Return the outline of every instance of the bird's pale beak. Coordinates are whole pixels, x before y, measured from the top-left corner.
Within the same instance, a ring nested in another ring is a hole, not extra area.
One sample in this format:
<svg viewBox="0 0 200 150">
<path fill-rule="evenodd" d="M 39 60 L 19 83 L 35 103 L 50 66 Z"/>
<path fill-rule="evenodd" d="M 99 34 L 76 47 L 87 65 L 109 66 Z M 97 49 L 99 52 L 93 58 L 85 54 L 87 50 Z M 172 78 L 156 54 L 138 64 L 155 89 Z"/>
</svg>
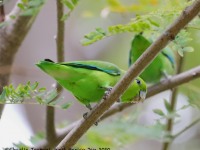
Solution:
<svg viewBox="0 0 200 150">
<path fill-rule="evenodd" d="M 139 94 L 139 96 L 142 102 L 144 102 L 144 101 L 146 97 L 146 91 L 140 91 Z"/>
</svg>

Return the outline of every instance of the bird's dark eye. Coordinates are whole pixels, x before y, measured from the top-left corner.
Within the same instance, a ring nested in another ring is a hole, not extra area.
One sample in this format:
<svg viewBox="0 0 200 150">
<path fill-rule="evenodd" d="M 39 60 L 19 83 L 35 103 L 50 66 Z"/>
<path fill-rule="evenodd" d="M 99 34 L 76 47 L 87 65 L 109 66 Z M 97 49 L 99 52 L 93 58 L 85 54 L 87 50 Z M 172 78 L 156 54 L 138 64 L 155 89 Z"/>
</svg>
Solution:
<svg viewBox="0 0 200 150">
<path fill-rule="evenodd" d="M 137 79 L 136 80 L 137 84 L 140 85 L 141 83 L 141 81 Z"/>
</svg>

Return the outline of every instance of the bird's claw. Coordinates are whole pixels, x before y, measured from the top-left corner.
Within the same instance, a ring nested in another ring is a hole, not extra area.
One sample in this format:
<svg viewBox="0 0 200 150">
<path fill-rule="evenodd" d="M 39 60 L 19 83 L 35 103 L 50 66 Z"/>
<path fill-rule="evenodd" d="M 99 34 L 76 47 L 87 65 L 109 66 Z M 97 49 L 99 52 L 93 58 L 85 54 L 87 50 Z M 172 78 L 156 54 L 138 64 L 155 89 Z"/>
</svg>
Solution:
<svg viewBox="0 0 200 150">
<path fill-rule="evenodd" d="M 87 112 L 83 114 L 83 118 L 86 119 L 87 119 L 88 112 Z"/>
<path fill-rule="evenodd" d="M 121 101 L 120 97 L 116 102 L 120 103 Z"/>
<path fill-rule="evenodd" d="M 100 119 L 99 119 L 93 124 L 96 126 L 98 126 L 98 124 L 100 121 Z"/>
<path fill-rule="evenodd" d="M 108 87 L 110 88 L 106 88 L 106 90 L 104 94 L 103 98 L 105 101 L 110 93 L 111 93 L 112 87 Z"/>
<path fill-rule="evenodd" d="M 98 121 L 93 124 L 96 126 L 98 126 Z"/>
<path fill-rule="evenodd" d="M 92 108 L 90 104 L 87 104 L 86 106 L 91 112 Z"/>
<path fill-rule="evenodd" d="M 83 114 L 83 118 L 86 119 L 87 119 L 88 113 L 89 112 L 87 112 Z M 100 120 L 99 118 L 94 124 L 96 126 L 98 126 L 98 124 Z"/>
</svg>

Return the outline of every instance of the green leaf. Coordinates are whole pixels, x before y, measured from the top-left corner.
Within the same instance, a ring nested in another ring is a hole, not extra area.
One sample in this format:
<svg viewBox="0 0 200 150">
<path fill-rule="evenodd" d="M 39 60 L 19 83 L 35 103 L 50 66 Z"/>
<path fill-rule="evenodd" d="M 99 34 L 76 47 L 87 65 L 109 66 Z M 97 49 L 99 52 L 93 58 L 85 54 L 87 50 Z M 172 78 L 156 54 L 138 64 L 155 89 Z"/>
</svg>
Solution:
<svg viewBox="0 0 200 150">
<path fill-rule="evenodd" d="M 77 4 L 79 0 L 71 0 L 74 6 L 75 5 Z"/>
<path fill-rule="evenodd" d="M 36 101 L 40 104 L 43 104 L 43 99 L 41 97 L 37 96 L 35 97 Z"/>
<path fill-rule="evenodd" d="M 93 43 L 105 37 L 106 36 L 106 32 L 101 28 L 96 28 L 95 31 L 94 31 L 90 33 L 85 35 L 84 37 L 85 38 L 81 40 L 81 44 L 85 46 Z"/>
<path fill-rule="evenodd" d="M 168 113 L 165 117 L 168 119 L 172 119 L 178 117 L 179 117 L 181 116 L 177 113 Z"/>
<path fill-rule="evenodd" d="M 9 16 L 11 19 L 15 19 L 17 17 L 15 15 L 11 15 Z"/>
<path fill-rule="evenodd" d="M 39 92 L 43 92 L 46 91 L 46 88 L 44 87 L 38 89 Z"/>
<path fill-rule="evenodd" d="M 27 8 L 23 5 L 25 4 L 19 3 L 17 5 L 21 10 L 25 10 Z"/>
<path fill-rule="evenodd" d="M 22 0 L 23 4 L 27 4 L 28 2 L 28 0 Z"/>
<path fill-rule="evenodd" d="M 64 103 L 66 104 L 62 104 L 61 107 L 63 109 L 68 109 L 71 105 L 71 103 Z"/>
<path fill-rule="evenodd" d="M 101 28 L 96 28 L 96 31 L 103 35 L 106 35 L 106 32 Z"/>
<path fill-rule="evenodd" d="M 41 132 L 37 133 L 33 136 L 30 138 L 30 141 L 34 144 L 32 145 L 37 145 L 41 140 L 45 139 L 45 133 L 44 132 Z"/>
<path fill-rule="evenodd" d="M 194 50 L 194 48 L 192 47 L 184 47 L 183 50 L 185 52 L 193 52 Z"/>
<path fill-rule="evenodd" d="M 164 100 L 164 104 L 166 109 L 168 113 L 171 113 L 172 111 L 171 105 L 165 98 Z"/>
<path fill-rule="evenodd" d="M 54 90 L 49 91 L 45 97 L 44 102 L 47 104 L 49 104 L 56 98 L 58 94 L 56 89 L 52 89 Z"/>
<path fill-rule="evenodd" d="M 73 10 L 74 9 L 74 5 L 70 2 L 67 0 L 62 0 L 62 3 L 66 6 L 71 10 Z"/>
<path fill-rule="evenodd" d="M 191 106 L 189 105 L 184 105 L 179 109 L 182 110 L 186 109 Z"/>
<path fill-rule="evenodd" d="M 28 6 L 34 8 L 32 7 L 37 7 L 42 5 L 43 4 L 43 0 L 31 0 L 30 2 L 29 0 Z"/>
<path fill-rule="evenodd" d="M 4 27 L 8 25 L 8 22 L 5 21 L 0 23 L 0 28 Z"/>
<path fill-rule="evenodd" d="M 165 116 L 164 112 L 160 109 L 154 109 L 153 112 L 158 115 L 163 116 Z"/>
<path fill-rule="evenodd" d="M 157 27 L 161 26 L 156 22 L 149 18 L 148 17 L 148 21 L 153 25 Z"/>
<path fill-rule="evenodd" d="M 28 85 L 30 86 L 32 90 L 34 90 L 38 87 L 39 83 L 37 82 L 36 82 L 32 85 Z"/>
<path fill-rule="evenodd" d="M 25 10 L 20 14 L 23 16 L 33 16 L 37 14 L 38 10 L 38 8 L 30 8 Z"/>
<path fill-rule="evenodd" d="M 59 97 L 59 98 L 54 99 L 56 100 L 51 101 L 48 103 L 47 104 L 51 105 L 49 106 L 54 106 L 59 104 L 59 102 L 61 102 L 64 98 L 63 97 Z"/>
<path fill-rule="evenodd" d="M 184 55 L 183 51 L 179 49 L 178 52 L 178 53 L 182 58 Z"/>
<path fill-rule="evenodd" d="M 68 19 L 69 15 L 69 13 L 64 14 L 61 18 L 61 21 L 64 21 Z"/>
<path fill-rule="evenodd" d="M 4 88 L 0 96 L 0 103 L 4 103 L 6 100 L 6 90 Z"/>
<path fill-rule="evenodd" d="M 25 144 L 21 142 L 17 143 L 13 143 L 15 144 L 13 145 L 21 150 L 26 150 L 30 148 L 30 146 L 28 146 Z"/>
</svg>

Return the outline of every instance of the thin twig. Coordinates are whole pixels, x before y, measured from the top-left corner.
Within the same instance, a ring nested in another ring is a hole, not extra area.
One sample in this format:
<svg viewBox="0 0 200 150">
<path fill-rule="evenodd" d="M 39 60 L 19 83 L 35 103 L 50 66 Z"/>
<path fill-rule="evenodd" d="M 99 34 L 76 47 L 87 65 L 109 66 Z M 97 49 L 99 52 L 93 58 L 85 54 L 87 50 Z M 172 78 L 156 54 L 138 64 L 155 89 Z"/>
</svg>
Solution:
<svg viewBox="0 0 200 150">
<path fill-rule="evenodd" d="M 105 111 L 109 109 L 112 105 L 128 87 L 132 80 L 140 74 L 157 55 L 161 50 L 163 48 L 168 44 L 170 40 L 173 40 L 180 30 L 186 26 L 199 12 L 200 10 L 200 0 L 196 0 L 193 4 L 185 9 L 182 13 L 168 29 L 150 46 L 143 54 L 130 68 L 124 76 L 114 87 L 110 94 L 106 100 L 101 100 L 101 102 L 96 105 L 95 106 L 93 110 L 88 113 L 88 117 L 85 119 L 81 119 L 80 123 L 75 126 L 59 144 L 57 148 L 65 147 L 66 149 L 70 149 L 82 136 L 97 120 L 97 119 L 101 117 Z"/>
<path fill-rule="evenodd" d="M 57 33 L 56 37 L 57 55 L 57 61 L 59 62 L 63 62 L 64 60 L 64 30 L 65 22 L 60 20 L 64 13 L 64 8 L 62 2 L 61 4 L 61 0 L 57 0 L 56 2 L 57 8 Z M 57 134 L 56 136 L 55 123 L 55 109 L 53 107 L 47 106 L 46 109 L 46 137 L 49 144 L 50 142 L 50 147 L 52 144 L 53 146 L 55 141 Z M 62 88 L 57 82 L 56 86 L 59 96 L 62 90 Z M 57 98 L 58 97 L 54 98 L 57 99 Z"/>
<path fill-rule="evenodd" d="M 171 110 L 172 112 L 175 111 L 176 107 L 177 100 L 178 88 L 174 88 L 172 89 L 171 98 L 170 104 L 171 106 Z M 176 74 L 182 73 L 181 72 L 183 68 L 184 60 L 184 58 L 179 55 L 177 55 L 178 61 Z M 173 118 L 169 118 L 167 121 L 166 130 L 168 133 L 171 133 L 173 129 L 174 118 L 173 120 Z M 163 144 L 163 148 L 161 149 L 165 150 L 168 150 L 170 145 L 170 141 L 166 141 Z"/>
<path fill-rule="evenodd" d="M 63 0 L 58 0 L 56 1 L 57 3 L 57 30 L 58 28 L 56 37 L 57 53 L 57 58 L 58 62 L 63 62 L 64 60 L 64 37 L 65 27 L 64 29 L 65 25 L 65 22 L 61 20 L 61 19 L 64 14 L 64 7 L 61 1 Z"/>
<path fill-rule="evenodd" d="M 152 86 L 148 88 L 148 92 L 147 97 L 148 98 L 164 91 L 167 90 L 171 89 L 180 85 L 191 81 L 200 77 L 200 66 L 194 68 L 177 75 L 174 76 L 168 79 L 162 81 L 162 82 Z M 105 113 L 101 118 L 102 121 L 110 116 L 122 111 L 127 108 L 132 106 L 136 104 L 122 103 L 118 103 L 116 104 L 115 104 L 107 111 Z M 66 127 L 66 128 L 59 130 L 58 130 L 57 134 L 57 138 L 54 140 L 58 142 L 66 136 L 76 125 L 80 123 L 81 120 L 77 120 L 79 121 L 74 122 Z M 49 147 L 49 143 L 45 141 L 41 141 L 41 143 L 37 145 L 36 149 L 37 148 L 44 148 Z"/>
<path fill-rule="evenodd" d="M 4 3 L 3 5 L 4 1 L 5 0 L 2 0 L 0 4 L 0 23 L 3 22 L 4 22 L 5 18 Z"/>
<path fill-rule="evenodd" d="M 186 131 L 195 125 L 200 122 L 200 118 L 199 118 L 195 120 L 189 125 L 184 128 L 173 136 L 173 139 L 177 138 L 179 136 Z"/>
</svg>

